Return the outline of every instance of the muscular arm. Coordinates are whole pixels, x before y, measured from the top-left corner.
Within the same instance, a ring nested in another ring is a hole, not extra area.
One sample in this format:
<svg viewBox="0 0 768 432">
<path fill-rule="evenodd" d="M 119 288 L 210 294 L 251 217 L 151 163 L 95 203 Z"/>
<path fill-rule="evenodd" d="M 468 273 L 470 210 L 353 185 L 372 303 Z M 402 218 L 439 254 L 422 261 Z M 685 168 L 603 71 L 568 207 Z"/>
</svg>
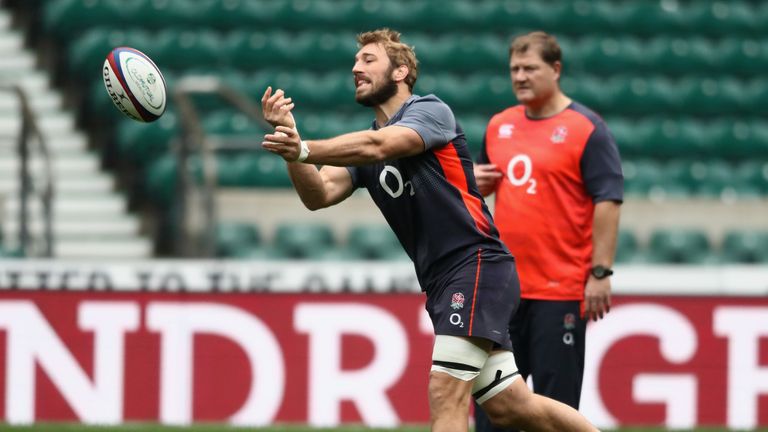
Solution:
<svg viewBox="0 0 768 432">
<path fill-rule="evenodd" d="M 347 198 L 353 192 L 353 185 L 349 171 L 345 168 L 326 166 L 319 169 L 314 165 L 294 162 L 287 163 L 289 175 L 302 202 L 309 210 L 315 210 L 331 206 L 340 202 Z"/>
<path fill-rule="evenodd" d="M 412 156 L 423 152 L 425 148 L 423 140 L 417 132 L 407 127 L 397 126 L 389 126 L 376 130 L 369 130 L 349 133 L 331 139 L 306 141 L 311 152 L 305 162 L 318 164 L 338 166 L 357 166 L 390 159 Z"/>
</svg>

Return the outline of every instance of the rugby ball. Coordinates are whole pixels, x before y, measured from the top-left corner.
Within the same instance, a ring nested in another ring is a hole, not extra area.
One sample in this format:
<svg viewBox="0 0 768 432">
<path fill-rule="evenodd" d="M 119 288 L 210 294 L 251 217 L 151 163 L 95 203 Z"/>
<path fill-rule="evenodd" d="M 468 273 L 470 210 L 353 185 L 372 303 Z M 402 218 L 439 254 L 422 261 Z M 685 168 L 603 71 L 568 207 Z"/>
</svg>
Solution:
<svg viewBox="0 0 768 432">
<path fill-rule="evenodd" d="M 166 84 L 161 72 L 152 60 L 142 52 L 129 47 L 119 47 L 112 50 L 108 55 L 103 65 L 103 80 L 107 91 L 114 105 L 127 116 L 137 121 L 144 122 L 151 122 L 158 119 L 164 112 L 166 108 Z"/>
</svg>

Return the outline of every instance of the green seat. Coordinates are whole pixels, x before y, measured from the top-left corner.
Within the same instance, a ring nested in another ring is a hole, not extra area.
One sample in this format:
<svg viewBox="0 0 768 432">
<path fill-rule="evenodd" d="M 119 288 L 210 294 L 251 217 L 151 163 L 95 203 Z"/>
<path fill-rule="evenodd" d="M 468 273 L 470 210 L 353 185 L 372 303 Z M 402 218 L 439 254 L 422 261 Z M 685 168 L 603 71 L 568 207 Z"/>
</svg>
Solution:
<svg viewBox="0 0 768 432">
<path fill-rule="evenodd" d="M 225 64 L 221 48 L 224 44 L 224 40 L 216 33 L 207 30 L 189 31 L 179 31 L 175 29 L 168 29 L 160 32 L 152 38 L 154 56 L 148 53 L 161 70 L 182 70 L 186 72 L 192 69 L 214 69 Z"/>
<path fill-rule="evenodd" d="M 246 250 L 254 248 L 260 245 L 261 241 L 261 236 L 257 226 L 250 223 L 234 222 L 221 222 L 216 227 L 215 237 L 216 239 L 216 255 L 220 257 L 225 257 L 240 256 Z"/>
<path fill-rule="evenodd" d="M 638 242 L 634 232 L 626 230 L 621 230 L 618 232 L 616 248 L 615 259 L 616 263 L 623 263 L 632 262 L 634 257 L 638 252 Z"/>
<path fill-rule="evenodd" d="M 478 157 L 482 147 L 482 143 L 485 135 L 487 125 L 489 119 L 484 116 L 469 116 L 458 119 L 460 126 L 463 128 L 469 151 L 473 158 Z"/>
<path fill-rule="evenodd" d="M 687 228 L 670 228 L 666 229 L 659 229 L 652 232 L 649 246 L 652 258 L 656 263 L 683 264 L 698 264 L 703 263 L 711 259 L 710 244 L 707 234 L 703 231 Z"/>
<path fill-rule="evenodd" d="M 177 160 L 172 154 L 165 154 L 150 163 L 146 171 L 144 181 L 144 192 L 149 199 L 157 205 L 167 207 L 172 204 L 176 191 Z"/>
<path fill-rule="evenodd" d="M 335 246 L 335 241 L 333 233 L 329 225 L 318 223 L 309 223 L 305 221 L 298 221 L 294 222 L 286 222 L 279 225 L 276 229 L 273 243 L 275 247 L 282 250 L 288 257 L 295 258 L 303 258 L 319 254 L 321 249 L 328 249 Z"/>
<path fill-rule="evenodd" d="M 658 163 L 649 159 L 641 159 L 637 160 L 624 160 L 622 164 L 625 182 L 624 184 L 625 192 L 630 195 L 641 196 L 647 196 L 653 187 L 663 180 L 663 167 Z"/>
<path fill-rule="evenodd" d="M 721 251 L 724 261 L 738 263 L 768 263 L 768 231 L 750 230 L 734 230 L 726 232 L 723 241 Z"/>
<path fill-rule="evenodd" d="M 735 169 L 734 174 L 734 181 L 738 184 L 753 188 L 763 194 L 768 194 L 768 162 L 764 161 L 748 161 L 740 163 Z"/>
<path fill-rule="evenodd" d="M 381 259 L 393 255 L 394 251 L 402 249 L 401 245 L 397 238 L 389 226 L 383 225 L 357 225 L 349 229 L 347 243 L 349 249 L 356 252 L 360 258 L 367 259 Z"/>
<path fill-rule="evenodd" d="M 117 28 L 131 22 L 141 8 L 144 1 L 137 1 L 129 2 L 118 0 L 94 0 L 90 1 L 74 0 L 54 0 L 44 4 L 43 13 L 43 26 L 45 30 L 65 40 L 77 35 L 84 30 L 98 26 Z"/>
<path fill-rule="evenodd" d="M 105 59 L 112 49 L 119 46 L 128 46 L 138 49 L 152 58 L 165 73 L 164 65 L 157 61 L 158 50 L 150 34 L 140 30 L 125 31 L 112 29 L 94 29 L 83 34 L 72 42 L 71 47 L 68 51 L 70 54 L 67 60 L 70 72 L 87 76 L 96 76 L 92 71 L 101 70 Z"/>
<path fill-rule="evenodd" d="M 119 123 L 116 134 L 117 146 L 121 159 L 143 167 L 152 160 L 169 152 L 171 139 L 179 133 L 179 127 L 175 113 L 167 111 L 161 118 L 151 124 L 145 124 L 129 120 L 125 120 Z"/>
<path fill-rule="evenodd" d="M 233 186 L 247 187 L 278 188 L 291 187 L 291 181 L 284 160 L 278 156 L 264 151 L 255 151 L 253 152 L 243 153 L 236 158 L 231 165 L 232 173 L 235 178 Z"/>
</svg>

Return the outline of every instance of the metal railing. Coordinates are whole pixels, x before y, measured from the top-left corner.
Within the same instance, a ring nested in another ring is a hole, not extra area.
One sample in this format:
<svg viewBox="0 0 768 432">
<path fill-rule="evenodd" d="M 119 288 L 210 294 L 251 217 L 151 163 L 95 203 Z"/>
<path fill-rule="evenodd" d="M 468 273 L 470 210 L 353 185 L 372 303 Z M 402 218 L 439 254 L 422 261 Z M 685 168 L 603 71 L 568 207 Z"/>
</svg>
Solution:
<svg viewBox="0 0 768 432">
<path fill-rule="evenodd" d="M 174 100 L 178 107 L 182 136 L 175 148 L 177 160 L 176 186 L 177 190 L 175 206 L 179 218 L 174 235 L 174 247 L 176 256 L 196 256 L 211 257 L 215 256 L 216 227 L 218 223 L 218 214 L 216 202 L 217 178 L 218 170 L 215 153 L 220 150 L 254 150 L 261 137 L 254 137 L 252 142 L 225 140 L 216 140 L 206 134 L 200 121 L 200 117 L 191 97 L 196 94 L 215 94 L 255 121 L 264 125 L 265 130 L 272 129 L 263 119 L 261 106 L 254 103 L 251 99 L 227 85 L 217 76 L 188 76 L 178 81 L 173 90 Z M 198 185 L 191 177 L 189 166 L 191 156 L 196 153 L 200 155 L 202 163 L 202 185 Z M 202 212 L 202 223 L 195 226 L 191 221 L 194 209 Z M 192 196 L 200 194 L 199 207 L 195 209 L 190 203 Z"/>
<path fill-rule="evenodd" d="M 13 93 L 19 101 L 22 120 L 21 127 L 17 140 L 17 151 L 19 158 L 19 173 L 18 246 L 20 253 L 24 256 L 34 256 L 53 257 L 54 251 L 53 217 L 54 180 L 50 153 L 45 136 L 41 133 L 35 113 L 31 109 L 27 95 L 21 87 L 16 85 L 0 86 L 0 92 L 6 92 Z M 30 224 L 30 200 L 35 197 L 39 198 L 41 203 L 43 231 L 42 236 L 39 242 L 35 242 L 31 233 Z M 41 157 L 43 166 L 43 182 L 37 182 L 31 171 L 31 162 L 33 150 L 37 150 Z M 37 148 L 32 147 L 32 142 L 37 142 Z M 30 140 L 33 136 L 37 141 Z"/>
</svg>

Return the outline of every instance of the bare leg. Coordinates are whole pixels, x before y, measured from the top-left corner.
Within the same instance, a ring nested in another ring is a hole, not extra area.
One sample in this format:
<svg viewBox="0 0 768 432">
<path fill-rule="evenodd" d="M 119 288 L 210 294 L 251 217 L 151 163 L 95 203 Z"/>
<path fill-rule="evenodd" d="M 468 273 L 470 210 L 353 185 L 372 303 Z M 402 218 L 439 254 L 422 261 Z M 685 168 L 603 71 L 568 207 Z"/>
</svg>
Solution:
<svg viewBox="0 0 768 432">
<path fill-rule="evenodd" d="M 522 429 L 530 432 L 541 431 L 553 431 L 557 432 L 572 431 L 576 432 L 585 431 L 598 431 L 595 427 L 588 422 L 584 416 L 570 406 L 546 397 L 532 393 L 522 379 L 517 379 L 506 389 L 484 403 L 482 407 L 494 424 L 499 427 L 510 428 L 510 427 Z"/>
<path fill-rule="evenodd" d="M 431 430 L 435 432 L 463 432 L 468 431 L 468 420 L 470 400 L 470 393 L 472 385 L 472 381 L 464 381 L 443 372 L 431 371 L 429 382 L 429 398 L 431 421 Z"/>
</svg>

